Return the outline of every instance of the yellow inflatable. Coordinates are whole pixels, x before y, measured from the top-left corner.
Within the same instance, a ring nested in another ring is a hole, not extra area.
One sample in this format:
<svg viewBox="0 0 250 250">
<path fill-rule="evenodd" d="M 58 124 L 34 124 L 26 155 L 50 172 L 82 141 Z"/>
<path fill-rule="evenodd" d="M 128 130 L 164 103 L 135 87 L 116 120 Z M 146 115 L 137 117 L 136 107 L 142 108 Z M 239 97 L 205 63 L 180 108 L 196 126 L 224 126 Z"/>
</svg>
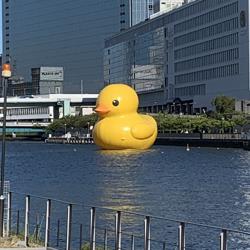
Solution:
<svg viewBox="0 0 250 250">
<path fill-rule="evenodd" d="M 139 102 L 136 92 L 130 86 L 123 84 L 110 84 L 101 91 L 97 100 L 95 111 L 98 113 L 99 119 L 93 130 L 93 138 L 95 143 L 103 149 L 109 149 L 113 150 L 122 149 L 147 149 L 152 146 L 157 136 L 157 125 L 155 120 L 151 116 L 138 114 L 137 111 Z"/>
</svg>

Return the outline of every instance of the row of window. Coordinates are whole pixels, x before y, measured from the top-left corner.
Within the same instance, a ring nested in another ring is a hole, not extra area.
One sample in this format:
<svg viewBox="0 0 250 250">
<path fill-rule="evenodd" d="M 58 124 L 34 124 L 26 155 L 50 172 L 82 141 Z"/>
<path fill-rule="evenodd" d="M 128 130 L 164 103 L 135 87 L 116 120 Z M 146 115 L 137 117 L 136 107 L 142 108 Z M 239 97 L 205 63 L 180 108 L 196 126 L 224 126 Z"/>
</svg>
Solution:
<svg viewBox="0 0 250 250">
<path fill-rule="evenodd" d="M 5 45 L 5 49 L 7 56 L 10 52 L 9 41 L 6 37 Z M 5 26 L 6 34 L 10 34 L 8 33 L 9 31 L 9 25 L 8 27 L 9 23 L 9 19 L 6 18 L 5 22 L 6 28 Z M 6 8 L 5 6 L 6 10 L 10 7 L 6 6 Z"/>
<path fill-rule="evenodd" d="M 174 45 L 177 46 L 179 46 L 188 43 L 204 39 L 221 33 L 230 31 L 235 29 L 238 28 L 238 18 L 235 18 L 228 20 L 199 30 L 197 31 L 191 32 L 187 34 L 177 37 L 174 40 Z"/>
<path fill-rule="evenodd" d="M 6 57 L 8 57 L 10 52 L 9 50 L 10 50 L 8 37 L 9 37 L 9 12 L 8 13 L 9 7 L 9 1 L 7 1 L 9 0 L 5 1 L 5 41 L 6 39 L 5 47 L 5 51 Z"/>
<path fill-rule="evenodd" d="M 208 69 L 190 73 L 179 75 L 175 77 L 175 84 L 183 84 L 192 82 L 196 82 L 200 81 L 213 79 L 231 76 L 234 75 L 238 75 L 239 73 L 239 64 L 237 63 L 238 64 L 227 65 L 215 68 Z"/>
<path fill-rule="evenodd" d="M 195 55 L 214 50 L 230 46 L 239 44 L 239 42 L 238 33 L 234 33 L 229 35 L 218 38 L 204 42 L 194 45 L 177 50 L 176 49 L 174 53 L 175 57 L 175 60 L 184 58 L 190 56 Z"/>
<path fill-rule="evenodd" d="M 194 68 L 207 66 L 212 65 L 219 63 L 222 63 L 231 61 L 239 58 L 239 49 L 237 48 L 233 49 L 232 49 L 225 51 L 219 52 L 214 54 L 208 55 L 201 57 L 196 58 L 185 61 L 179 62 L 180 63 L 175 63 L 175 72 L 177 72 L 189 70 Z"/>
<path fill-rule="evenodd" d="M 201 1 L 200 1 L 187 7 L 174 12 L 169 15 L 166 16 L 166 21 L 167 23 L 174 22 L 181 19 L 191 15 L 198 14 L 203 11 L 221 4 L 226 3 L 230 0 L 203 0 Z"/>
<path fill-rule="evenodd" d="M 7 114 L 8 116 L 15 115 L 27 115 L 44 114 L 49 114 L 49 110 L 48 107 L 33 107 L 29 108 L 15 108 L 9 109 L 7 110 Z M 0 113 L 4 112 L 3 111 L 1 108 Z"/>
<path fill-rule="evenodd" d="M 174 28 L 174 33 L 177 33 L 189 30 L 190 29 L 213 22 L 214 21 L 222 18 L 227 17 L 233 14 L 238 13 L 238 2 L 236 2 L 231 4 L 204 14 L 183 22 L 175 25 Z"/>
<path fill-rule="evenodd" d="M 121 14 L 120 12 L 120 26 L 121 24 L 120 29 L 121 31 L 126 29 L 126 25 L 125 22 L 126 24 L 125 18 L 126 20 L 125 13 L 125 2 L 124 4 L 122 0 L 121 2 L 120 7 Z"/>
<path fill-rule="evenodd" d="M 175 88 L 175 96 L 176 98 L 181 97 L 187 96 L 204 95 L 206 94 L 206 88 L 205 84 L 202 84 L 198 85 L 192 86 L 177 88 Z"/>
</svg>

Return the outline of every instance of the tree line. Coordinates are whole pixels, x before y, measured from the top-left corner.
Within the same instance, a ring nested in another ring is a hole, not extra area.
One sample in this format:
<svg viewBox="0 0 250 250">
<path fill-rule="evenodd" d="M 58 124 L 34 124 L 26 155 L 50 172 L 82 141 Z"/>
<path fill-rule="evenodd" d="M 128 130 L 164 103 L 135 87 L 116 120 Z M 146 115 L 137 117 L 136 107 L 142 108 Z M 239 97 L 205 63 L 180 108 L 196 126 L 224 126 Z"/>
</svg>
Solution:
<svg viewBox="0 0 250 250">
<path fill-rule="evenodd" d="M 203 114 L 195 115 L 185 115 L 167 114 L 163 112 L 157 114 L 153 116 L 157 122 L 159 131 L 162 132 L 172 132 L 183 133 L 187 132 L 190 133 L 195 132 L 204 133 L 212 133 L 214 132 L 219 133 L 231 133 L 236 131 L 241 133 L 243 126 L 250 124 L 250 121 L 247 115 L 241 112 L 235 112 L 235 99 L 230 97 L 224 96 L 217 96 L 212 102 L 213 108 L 214 106 L 214 111 L 210 111 Z M 47 128 L 47 133 L 54 133 L 58 131 L 65 132 L 65 130 L 73 129 L 77 130 L 88 129 L 95 124 L 98 119 L 97 114 L 89 114 L 91 115 L 79 116 L 67 116 L 60 119 L 55 119 Z"/>
</svg>

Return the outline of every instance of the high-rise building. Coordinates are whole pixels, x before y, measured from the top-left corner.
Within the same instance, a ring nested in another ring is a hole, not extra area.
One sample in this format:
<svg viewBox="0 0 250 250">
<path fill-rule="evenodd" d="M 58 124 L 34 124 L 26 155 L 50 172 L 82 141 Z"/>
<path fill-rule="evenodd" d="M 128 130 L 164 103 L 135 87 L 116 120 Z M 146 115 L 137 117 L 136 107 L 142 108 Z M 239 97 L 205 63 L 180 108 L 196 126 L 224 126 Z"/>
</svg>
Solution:
<svg viewBox="0 0 250 250">
<path fill-rule="evenodd" d="M 250 5 L 249 0 L 198 0 L 192 1 L 164 14 L 133 27 L 120 34 L 114 36 L 105 41 L 104 64 L 104 74 L 106 84 L 117 82 L 128 82 L 139 94 L 142 108 L 148 111 L 166 110 L 178 113 L 187 113 L 198 112 L 202 110 L 211 109 L 211 102 L 213 98 L 219 95 L 231 96 L 237 99 L 243 99 L 250 100 L 250 72 L 249 67 L 250 63 L 249 21 Z"/>
<path fill-rule="evenodd" d="M 13 69 L 15 81 L 30 82 L 31 80 L 30 72 L 32 68 L 49 67 L 64 67 L 64 92 L 67 93 L 93 93 L 99 91 L 103 84 L 103 59 L 104 39 L 146 18 L 149 15 L 147 7 L 152 9 L 152 5 L 146 4 L 153 0 L 135 0 L 131 1 L 117 0 L 97 0 L 95 1 L 71 0 L 2 0 L 3 20 L 3 61 L 10 61 Z M 130 3 L 133 3 L 131 11 L 122 12 L 122 8 L 130 8 Z M 132 23 L 128 22 L 132 19 Z"/>
<path fill-rule="evenodd" d="M 121 31 L 126 29 L 139 23 L 148 19 L 154 12 L 153 8 L 153 4 L 155 0 L 121 0 L 120 9 L 120 15 Z"/>
<path fill-rule="evenodd" d="M 154 3 L 154 13 L 166 11 L 166 12 L 174 9 L 180 7 L 183 3 L 184 5 L 184 0 L 155 0 Z"/>
</svg>

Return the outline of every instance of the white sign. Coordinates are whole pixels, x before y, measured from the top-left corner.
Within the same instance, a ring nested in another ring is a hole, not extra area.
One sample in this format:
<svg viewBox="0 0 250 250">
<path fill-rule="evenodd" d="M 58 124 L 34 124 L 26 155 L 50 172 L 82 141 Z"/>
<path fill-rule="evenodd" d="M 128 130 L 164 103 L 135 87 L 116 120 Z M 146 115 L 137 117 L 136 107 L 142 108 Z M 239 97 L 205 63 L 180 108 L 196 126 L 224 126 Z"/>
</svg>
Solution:
<svg viewBox="0 0 250 250">
<path fill-rule="evenodd" d="M 40 70 L 40 80 L 43 81 L 62 81 L 64 80 L 63 67 L 41 67 Z"/>
</svg>

